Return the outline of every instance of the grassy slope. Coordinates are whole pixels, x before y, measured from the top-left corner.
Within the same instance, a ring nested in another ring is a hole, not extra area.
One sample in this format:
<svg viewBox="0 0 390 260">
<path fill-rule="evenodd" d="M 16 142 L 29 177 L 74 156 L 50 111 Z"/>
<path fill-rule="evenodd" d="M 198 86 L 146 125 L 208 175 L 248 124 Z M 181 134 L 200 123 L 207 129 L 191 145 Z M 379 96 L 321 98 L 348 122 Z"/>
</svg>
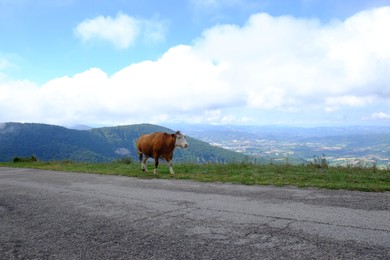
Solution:
<svg viewBox="0 0 390 260">
<path fill-rule="evenodd" d="M 174 169 L 176 173 L 174 179 L 186 179 L 205 182 L 219 182 L 238 183 L 250 185 L 274 185 L 278 186 L 291 185 L 299 187 L 311 187 L 333 189 L 341 189 L 367 191 L 390 191 L 390 170 L 380 170 L 373 168 L 332 167 L 324 169 L 313 166 L 271 165 L 255 165 L 246 163 L 228 164 L 187 164 L 183 163 L 174 165 Z M 149 162 L 149 172 L 145 173 L 141 171 L 138 163 L 132 163 L 128 164 L 116 162 L 114 163 L 86 163 L 64 162 L 34 162 L 32 163 L 0 163 L 0 166 L 36 168 L 50 170 L 94 173 L 149 178 L 159 178 L 164 179 L 171 178 L 167 165 L 163 163 L 160 164 L 158 177 L 153 175 L 153 163 Z"/>
</svg>

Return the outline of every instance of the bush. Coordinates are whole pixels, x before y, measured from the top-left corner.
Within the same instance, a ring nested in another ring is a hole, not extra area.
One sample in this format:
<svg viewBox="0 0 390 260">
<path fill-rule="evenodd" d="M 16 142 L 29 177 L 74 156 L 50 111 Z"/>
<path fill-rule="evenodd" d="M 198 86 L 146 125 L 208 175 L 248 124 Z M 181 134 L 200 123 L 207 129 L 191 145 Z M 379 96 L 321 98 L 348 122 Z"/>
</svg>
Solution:
<svg viewBox="0 0 390 260">
<path fill-rule="evenodd" d="M 125 158 L 121 158 L 115 161 L 118 163 L 129 164 L 132 164 L 133 161 L 131 157 L 123 157 Z"/>
<path fill-rule="evenodd" d="M 320 157 L 314 156 L 313 158 L 313 162 L 311 162 L 308 164 L 319 168 L 327 169 L 328 167 L 328 162 L 326 158 L 325 159 L 325 154 L 323 154 L 322 157 Z"/>
<path fill-rule="evenodd" d="M 12 162 L 16 163 L 21 162 L 28 162 L 28 163 L 32 162 L 36 162 L 38 161 L 36 157 L 33 155 L 29 157 L 14 157 L 12 161 Z"/>
</svg>

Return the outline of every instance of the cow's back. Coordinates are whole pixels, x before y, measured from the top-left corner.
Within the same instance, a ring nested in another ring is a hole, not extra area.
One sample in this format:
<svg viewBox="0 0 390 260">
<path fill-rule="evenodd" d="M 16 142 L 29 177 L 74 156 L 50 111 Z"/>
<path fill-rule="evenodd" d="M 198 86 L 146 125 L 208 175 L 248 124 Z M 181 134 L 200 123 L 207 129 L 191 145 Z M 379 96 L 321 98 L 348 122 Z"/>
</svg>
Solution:
<svg viewBox="0 0 390 260">
<path fill-rule="evenodd" d="M 151 157 L 156 153 L 166 152 L 164 151 L 167 149 L 166 145 L 167 138 L 168 140 L 170 136 L 168 134 L 161 132 L 155 132 L 157 133 L 146 134 L 140 137 L 137 143 L 137 147 L 138 151 L 144 153 L 146 156 Z"/>
</svg>

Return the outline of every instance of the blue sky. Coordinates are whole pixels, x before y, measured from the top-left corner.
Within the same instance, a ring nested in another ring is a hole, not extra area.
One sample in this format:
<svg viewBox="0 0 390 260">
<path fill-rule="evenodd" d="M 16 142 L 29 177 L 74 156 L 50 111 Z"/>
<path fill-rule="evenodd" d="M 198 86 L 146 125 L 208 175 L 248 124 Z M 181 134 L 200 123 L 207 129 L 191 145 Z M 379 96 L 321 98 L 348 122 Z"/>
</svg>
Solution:
<svg viewBox="0 0 390 260">
<path fill-rule="evenodd" d="M 95 126 L 140 123 L 144 122 L 161 124 L 180 123 L 316 125 L 390 125 L 390 0 L 333 0 L 329 1 L 309 0 L 294 1 L 248 0 L 173 0 L 162 1 L 90 0 L 0 0 L 0 122 L 33 122 L 65 125 L 86 124 Z"/>
</svg>

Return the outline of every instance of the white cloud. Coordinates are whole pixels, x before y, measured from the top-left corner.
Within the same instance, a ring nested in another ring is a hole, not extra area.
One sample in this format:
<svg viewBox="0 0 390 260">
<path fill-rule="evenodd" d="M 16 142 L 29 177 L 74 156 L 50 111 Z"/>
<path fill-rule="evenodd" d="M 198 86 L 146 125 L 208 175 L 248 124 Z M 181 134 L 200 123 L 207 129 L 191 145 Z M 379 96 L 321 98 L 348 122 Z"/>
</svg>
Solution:
<svg viewBox="0 0 390 260">
<path fill-rule="evenodd" d="M 390 113 L 380 112 L 375 112 L 377 113 L 374 113 L 371 115 L 371 119 L 388 120 L 390 120 Z"/>
<path fill-rule="evenodd" d="M 1 59 L 0 57 L 0 70 L 5 68 L 9 66 L 10 63 L 5 59 Z"/>
<path fill-rule="evenodd" d="M 259 109 L 266 109 L 268 110 L 282 107 L 287 104 L 285 104 L 287 100 L 286 101 L 285 93 L 284 89 L 279 88 L 268 87 L 264 88 L 263 88 L 259 91 L 257 91 L 249 92 L 247 101 L 249 107 Z"/>
<path fill-rule="evenodd" d="M 9 115 L 2 114 L 0 121 L 24 121 L 28 116 L 33 121 L 61 124 L 70 124 L 74 122 L 81 122 L 95 124 L 112 124 L 142 121 L 146 122 L 170 119 L 187 114 L 199 114 L 199 111 L 209 110 L 234 104 L 238 91 L 221 78 L 221 73 L 227 68 L 222 64 L 216 65 L 204 57 L 196 55 L 191 47 L 182 45 L 174 47 L 168 51 L 157 61 L 148 61 L 128 66 L 110 77 L 100 69 L 94 68 L 70 77 L 65 77 L 54 79 L 41 86 L 28 85 L 15 87 L 10 85 L 0 86 L 0 93 L 7 92 L 3 95 L 5 103 L 0 104 L 0 109 L 5 109 L 5 104 L 8 103 L 7 111 L 11 111 Z M 27 106 L 20 106 L 21 100 L 30 100 L 34 101 L 34 111 L 28 111 L 31 104 Z M 11 108 L 14 105 L 20 108 L 17 113 L 21 117 L 17 119 Z M 17 98 L 20 100 L 19 104 L 13 104 L 12 100 Z"/>
<path fill-rule="evenodd" d="M 75 29 L 76 36 L 80 37 L 83 42 L 88 42 L 98 40 L 108 41 L 118 48 L 124 49 L 135 43 L 134 42 L 141 34 L 146 40 L 157 41 L 161 41 L 165 39 L 166 27 L 166 22 L 155 20 L 157 19 L 147 20 L 138 19 L 119 12 L 115 18 L 109 17 L 99 16 L 93 19 L 87 19 L 80 23 Z"/>
<path fill-rule="evenodd" d="M 317 101 L 329 95 L 375 95 L 382 90 L 383 85 L 389 79 L 390 49 L 385 47 L 390 45 L 390 28 L 382 26 L 390 23 L 390 7 L 360 13 L 344 22 L 322 25 L 317 20 L 306 20 L 289 17 L 273 17 L 266 14 L 253 15 L 243 27 L 228 25 L 221 25 L 207 30 L 195 46 L 208 55 L 211 59 L 219 61 L 229 61 L 232 65 L 234 78 L 230 79 L 236 84 L 240 85 L 250 93 L 260 94 L 267 98 L 265 89 L 282 89 L 285 98 L 294 98 L 302 101 L 311 99 Z M 358 27 L 362 22 L 365 27 Z M 279 103 L 290 103 L 279 100 Z"/>
<path fill-rule="evenodd" d="M 365 115 L 372 113 L 379 107 L 384 110 L 390 110 L 390 47 L 390 26 L 390 6 L 359 13 L 346 20 L 323 24 L 316 20 L 299 19 L 287 16 L 273 17 L 267 14 L 252 15 L 244 26 L 219 25 L 204 31 L 203 35 L 191 45 L 181 45 L 172 47 L 156 61 L 146 61 L 129 65 L 111 76 L 96 67 L 73 76 L 54 79 L 41 86 L 26 82 L 0 84 L 0 110 L 9 112 L 0 114 L 0 121 L 16 121 L 23 120 L 64 124 L 77 123 L 94 124 L 122 124 L 138 122 L 163 123 L 169 121 L 181 122 L 236 123 L 279 122 L 286 120 L 300 122 L 326 114 L 326 121 L 335 118 L 344 118 L 343 112 L 346 108 L 350 114 L 360 119 Z M 387 114 L 373 114 L 372 119 L 386 118 Z M 102 25 L 110 19 L 103 17 L 92 21 L 102 19 Z M 110 18 L 114 23 L 121 19 L 114 19 Z M 94 28 L 93 23 L 85 22 Z"/>
<path fill-rule="evenodd" d="M 167 32 L 168 26 L 168 25 L 167 21 L 163 20 L 152 19 L 150 20 L 142 20 L 141 23 L 141 28 L 143 32 L 143 37 L 146 42 L 151 42 L 153 43 L 162 42 L 165 40 L 165 36 Z"/>
<path fill-rule="evenodd" d="M 360 97 L 356 96 L 346 95 L 347 96 L 329 97 L 325 99 L 326 110 L 327 112 L 331 112 L 336 111 L 342 107 L 348 106 L 351 107 L 359 107 L 367 105 L 372 103 L 375 99 L 375 97 L 371 96 Z"/>
<path fill-rule="evenodd" d="M 38 86 L 31 82 L 27 81 L 13 81 L 11 82 L 0 83 L 0 109 L 2 112 L 0 116 L 0 121 L 4 122 L 11 121 L 29 121 L 32 119 L 36 119 L 34 115 L 42 113 L 45 111 L 41 111 L 39 106 L 40 98 L 38 92 Z"/>
<path fill-rule="evenodd" d="M 5 79 L 7 78 L 7 76 L 4 71 L 14 66 L 7 58 L 1 57 L 3 56 L 1 52 L 0 53 L 0 82 Z"/>
</svg>

